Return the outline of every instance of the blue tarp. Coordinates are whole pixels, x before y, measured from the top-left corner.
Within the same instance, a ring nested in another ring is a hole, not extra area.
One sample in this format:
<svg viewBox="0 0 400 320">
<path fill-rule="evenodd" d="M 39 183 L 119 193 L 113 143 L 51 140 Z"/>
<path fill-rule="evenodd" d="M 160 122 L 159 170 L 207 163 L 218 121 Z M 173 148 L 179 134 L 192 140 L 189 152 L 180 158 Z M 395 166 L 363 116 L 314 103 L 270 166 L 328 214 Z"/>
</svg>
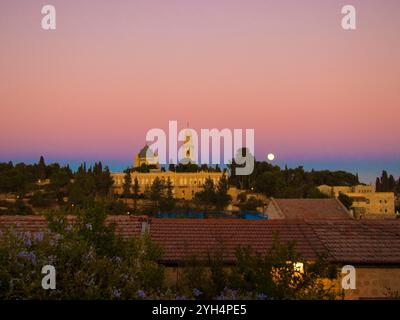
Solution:
<svg viewBox="0 0 400 320">
<path fill-rule="evenodd" d="M 165 212 L 157 214 L 157 218 L 190 218 L 195 219 L 216 218 L 232 218 L 252 220 L 263 220 L 268 219 L 259 212 L 249 211 L 225 211 L 223 212 L 197 212 L 179 213 L 175 213 Z"/>
</svg>

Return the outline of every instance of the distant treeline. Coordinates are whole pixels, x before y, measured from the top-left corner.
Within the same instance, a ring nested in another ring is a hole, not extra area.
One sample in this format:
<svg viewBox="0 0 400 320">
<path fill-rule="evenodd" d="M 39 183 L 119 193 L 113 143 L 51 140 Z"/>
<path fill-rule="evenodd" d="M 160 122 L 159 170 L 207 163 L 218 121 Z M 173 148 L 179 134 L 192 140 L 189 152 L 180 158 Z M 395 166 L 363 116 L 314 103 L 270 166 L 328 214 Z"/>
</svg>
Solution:
<svg viewBox="0 0 400 320">
<path fill-rule="evenodd" d="M 235 162 L 230 167 L 231 171 L 230 180 L 230 184 L 242 189 L 251 190 L 255 192 L 263 193 L 269 196 L 277 198 L 322 198 L 327 197 L 317 189 L 317 186 L 324 184 L 333 186 L 337 185 L 344 186 L 351 186 L 360 184 L 358 175 L 343 171 L 331 171 L 327 170 L 319 171 L 312 170 L 306 172 L 302 166 L 293 169 L 285 167 L 284 169 L 266 162 L 257 162 L 256 160 L 254 170 L 249 176 L 239 176 L 235 175 Z"/>
<path fill-rule="evenodd" d="M 396 194 L 400 194 L 400 178 L 396 181 L 393 175 L 388 175 L 387 171 L 383 170 L 381 177 L 376 178 L 376 191 L 381 192 L 395 192 Z"/>
<path fill-rule="evenodd" d="M 18 194 L 22 197 L 29 192 L 37 192 L 36 197 L 40 201 L 40 195 L 37 191 L 44 188 L 39 186 L 37 181 L 48 182 L 45 188 L 46 194 L 50 194 L 52 198 L 56 199 L 61 202 L 63 198 L 69 197 L 70 201 L 76 204 L 82 202 L 82 198 L 95 199 L 109 194 L 113 183 L 108 167 L 103 167 L 101 161 L 87 168 L 83 163 L 75 173 L 67 166 L 61 166 L 57 163 L 46 165 L 42 156 L 37 164 L 29 164 L 19 163 L 14 165 L 12 162 L 0 163 L 0 193 L 13 193 Z M 317 198 L 324 197 L 316 187 L 323 184 L 334 186 L 334 185 L 349 186 L 360 184 L 358 175 L 343 171 L 316 170 L 306 171 L 302 166 L 295 168 L 280 168 L 269 163 L 256 161 L 252 174 L 245 176 L 239 176 L 235 175 L 236 166 L 234 162 L 229 166 L 229 184 L 243 190 L 247 190 L 262 193 L 272 197 L 281 198 Z M 382 176 L 376 180 L 376 191 L 392 191 L 400 194 L 400 179 L 396 179 L 383 170 Z M 195 164 L 181 165 L 176 166 L 172 165 L 167 169 L 177 172 L 220 171 L 219 167 L 198 166 Z M 142 166 L 139 171 L 148 172 L 152 167 Z"/>
<path fill-rule="evenodd" d="M 18 193 L 22 195 L 30 191 L 34 190 L 36 185 L 39 180 L 44 180 L 51 178 L 54 180 L 63 180 L 67 182 L 73 178 L 73 173 L 69 167 L 69 166 L 62 167 L 57 163 L 46 165 L 43 157 L 42 156 L 37 164 L 29 164 L 19 163 L 15 165 L 11 162 L 5 163 L 0 163 L 0 192 L 5 193 Z"/>
<path fill-rule="evenodd" d="M 37 164 L 29 164 L 19 163 L 15 165 L 11 163 L 0 163 L 0 193 L 11 193 L 16 195 L 16 202 L 11 202 L 4 200 L 0 200 L 0 214 L 32 214 L 32 208 L 51 208 L 57 206 L 70 210 L 95 203 L 98 199 L 103 199 L 107 201 L 106 206 L 114 206 L 115 202 L 110 196 L 113 183 L 108 167 L 103 167 L 101 162 L 97 163 L 87 168 L 86 164 L 82 164 L 75 173 L 67 166 L 61 166 L 56 163 L 46 165 L 42 156 Z M 28 202 L 31 206 L 26 206 Z"/>
</svg>

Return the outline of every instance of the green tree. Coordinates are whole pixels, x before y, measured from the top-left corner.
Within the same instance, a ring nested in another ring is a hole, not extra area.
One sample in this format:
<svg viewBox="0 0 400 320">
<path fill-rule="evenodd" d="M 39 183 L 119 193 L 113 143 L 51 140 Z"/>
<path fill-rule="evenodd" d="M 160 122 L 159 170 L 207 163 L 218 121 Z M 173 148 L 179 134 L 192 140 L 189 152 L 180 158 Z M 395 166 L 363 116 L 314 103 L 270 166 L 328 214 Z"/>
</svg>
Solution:
<svg viewBox="0 0 400 320">
<path fill-rule="evenodd" d="M 388 191 L 391 192 L 395 192 L 396 190 L 396 182 L 393 176 L 394 175 L 390 175 L 388 181 Z"/>
<path fill-rule="evenodd" d="M 100 207 L 96 207 L 89 209 L 83 209 L 78 212 L 78 216 L 73 224 L 62 212 L 55 211 L 49 212 L 48 217 L 50 230 L 29 235 L 5 229 L 0 240 L 0 299 L 10 300 L 33 299 L 37 300 L 52 299 L 101 299 L 105 300 L 116 299 L 142 299 L 143 295 L 148 296 L 163 289 L 164 269 L 158 262 L 162 255 L 162 249 L 146 235 L 125 240 L 115 233 L 115 225 L 107 223 L 104 208 Z M 41 283 L 43 276 L 41 272 L 42 266 L 52 264 L 57 269 L 57 290 L 43 290 Z"/>
<path fill-rule="evenodd" d="M 46 179 L 46 166 L 43 155 L 41 156 L 37 166 L 38 174 L 38 178 L 43 180 Z"/>
<path fill-rule="evenodd" d="M 227 178 L 225 174 L 220 178 L 220 179 L 216 188 L 215 197 L 215 203 L 218 210 L 222 210 L 228 205 L 232 198 L 231 197 L 228 193 L 229 187 L 228 179 Z"/>
<path fill-rule="evenodd" d="M 137 201 L 139 197 L 139 193 L 140 189 L 139 184 L 137 177 L 136 176 L 134 180 L 133 191 L 133 201 L 134 205 L 133 210 L 135 214 L 137 211 Z"/>
<path fill-rule="evenodd" d="M 50 193 L 54 195 L 55 199 L 60 203 L 62 203 L 64 198 L 68 193 L 68 188 L 69 188 L 72 175 L 69 168 L 65 167 L 66 168 L 61 168 L 58 170 L 52 173 L 50 177 L 50 183 L 47 188 L 47 189 Z"/>
<path fill-rule="evenodd" d="M 281 196 L 280 196 L 282 192 L 285 187 L 283 176 L 280 172 L 275 172 L 271 171 L 273 172 L 264 172 L 259 176 L 256 178 L 255 185 L 256 191 L 258 191 L 270 197 L 283 197 Z"/>
<path fill-rule="evenodd" d="M 160 205 L 164 195 L 164 187 L 165 189 L 164 182 L 158 177 L 156 177 L 151 185 L 150 190 L 150 199 L 153 203 L 153 207 L 156 211 L 160 211 Z"/>
<path fill-rule="evenodd" d="M 35 191 L 29 201 L 30 204 L 34 207 L 39 208 L 43 208 L 48 207 L 51 203 L 45 196 L 44 192 L 40 191 Z"/>
<path fill-rule="evenodd" d="M 137 177 L 136 176 L 134 180 L 133 191 L 133 195 L 134 199 L 138 199 L 139 197 L 139 193 L 140 189 L 139 184 Z"/>
<path fill-rule="evenodd" d="M 175 206 L 175 200 L 173 194 L 173 186 L 170 177 L 168 177 L 165 186 L 166 192 L 166 196 L 163 200 L 162 208 L 160 208 L 164 211 L 171 211 Z"/>
<path fill-rule="evenodd" d="M 247 200 L 247 196 L 246 192 L 242 192 L 238 194 L 237 197 L 237 201 L 240 203 L 245 203 Z"/>
<path fill-rule="evenodd" d="M 273 243 L 270 249 L 265 253 L 256 252 L 252 247 L 238 247 L 236 251 L 236 264 L 232 268 L 232 272 L 229 278 L 229 288 L 235 289 L 239 294 L 252 296 L 261 294 L 271 299 L 334 299 L 338 293 L 333 286 L 326 288 L 324 278 L 333 279 L 337 278 L 337 272 L 335 266 L 330 265 L 322 254 L 316 261 L 311 263 L 304 260 L 296 249 L 294 242 L 282 243 L 279 239 L 279 235 L 275 233 Z"/>
<path fill-rule="evenodd" d="M 251 196 L 245 201 L 243 201 L 239 203 L 239 207 L 241 210 L 250 211 L 256 211 L 258 207 L 264 206 L 262 201 L 257 199 L 253 196 Z"/>
<path fill-rule="evenodd" d="M 129 169 L 128 168 L 125 172 L 124 178 L 123 189 L 123 195 L 126 197 L 130 197 L 131 193 L 132 183 L 131 173 Z"/>
<path fill-rule="evenodd" d="M 352 207 L 353 201 L 350 197 L 345 194 L 341 192 L 339 194 L 338 200 L 339 199 L 342 204 L 349 210 Z"/>
<path fill-rule="evenodd" d="M 323 193 L 317 188 L 313 186 L 310 186 L 310 187 L 306 189 L 304 196 L 306 198 L 316 199 L 320 199 L 329 198 L 328 196 Z"/>
<path fill-rule="evenodd" d="M 381 192 L 382 190 L 381 182 L 378 176 L 376 179 L 375 188 L 377 192 Z"/>
<path fill-rule="evenodd" d="M 201 203 L 206 206 L 207 209 L 211 208 L 215 203 L 216 195 L 215 187 L 213 179 L 211 177 L 207 177 L 202 187 L 202 190 L 196 193 L 195 195 L 195 199 Z"/>
</svg>

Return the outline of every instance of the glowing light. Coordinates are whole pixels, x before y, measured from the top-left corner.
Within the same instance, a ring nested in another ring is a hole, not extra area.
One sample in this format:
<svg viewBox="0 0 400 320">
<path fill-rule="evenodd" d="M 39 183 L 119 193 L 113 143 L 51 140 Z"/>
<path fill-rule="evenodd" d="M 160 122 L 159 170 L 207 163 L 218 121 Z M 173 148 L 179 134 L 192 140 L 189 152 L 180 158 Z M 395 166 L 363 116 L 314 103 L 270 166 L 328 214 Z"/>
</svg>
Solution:
<svg viewBox="0 0 400 320">
<path fill-rule="evenodd" d="M 267 158 L 269 161 L 273 161 L 275 159 L 275 155 L 273 153 L 269 153 L 267 156 Z"/>
<path fill-rule="evenodd" d="M 301 262 L 297 262 L 295 263 L 294 264 L 294 268 L 295 272 L 304 273 L 304 264 Z"/>
</svg>

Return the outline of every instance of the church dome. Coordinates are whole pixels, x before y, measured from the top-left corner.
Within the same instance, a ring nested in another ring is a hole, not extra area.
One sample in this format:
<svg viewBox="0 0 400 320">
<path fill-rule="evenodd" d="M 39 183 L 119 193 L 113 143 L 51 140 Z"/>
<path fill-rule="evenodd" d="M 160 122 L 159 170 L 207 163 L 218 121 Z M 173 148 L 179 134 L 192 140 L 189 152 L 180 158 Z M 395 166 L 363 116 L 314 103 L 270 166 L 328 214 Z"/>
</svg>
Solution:
<svg viewBox="0 0 400 320">
<path fill-rule="evenodd" d="M 154 152 L 150 149 L 148 145 L 147 145 L 143 147 L 140 151 L 138 155 L 141 158 L 145 158 L 154 157 Z"/>
</svg>

